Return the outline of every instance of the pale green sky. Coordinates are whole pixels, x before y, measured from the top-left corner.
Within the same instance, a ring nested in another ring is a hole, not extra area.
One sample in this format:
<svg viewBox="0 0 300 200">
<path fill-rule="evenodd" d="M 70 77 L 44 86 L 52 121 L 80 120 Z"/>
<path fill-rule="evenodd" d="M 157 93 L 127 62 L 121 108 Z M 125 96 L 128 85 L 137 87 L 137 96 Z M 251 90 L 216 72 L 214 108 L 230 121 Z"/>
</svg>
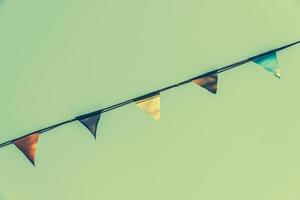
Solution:
<svg viewBox="0 0 300 200">
<path fill-rule="evenodd" d="M 79 200 L 86 199 L 129 200 L 300 200 L 300 144 L 299 103 L 300 45 L 278 53 L 282 75 L 282 81 L 276 78 L 253 63 L 248 64 L 220 75 L 218 95 L 213 95 L 198 86 L 191 84 L 161 94 L 161 122 L 157 123 L 133 104 L 103 115 L 99 125 L 97 142 L 93 141 L 92 135 L 78 122 L 59 128 L 41 136 L 37 152 L 36 169 L 31 165 L 16 147 L 11 146 L 0 149 L 0 200 Z M 30 0 L 23 1 L 11 0 L 0 0 L 0 106 L 0 142 L 16 137 L 71 117 L 125 100 L 236 61 L 300 39 L 300 0 L 255 0 L 249 1 L 173 0 L 54 0 L 50 1 Z"/>
</svg>

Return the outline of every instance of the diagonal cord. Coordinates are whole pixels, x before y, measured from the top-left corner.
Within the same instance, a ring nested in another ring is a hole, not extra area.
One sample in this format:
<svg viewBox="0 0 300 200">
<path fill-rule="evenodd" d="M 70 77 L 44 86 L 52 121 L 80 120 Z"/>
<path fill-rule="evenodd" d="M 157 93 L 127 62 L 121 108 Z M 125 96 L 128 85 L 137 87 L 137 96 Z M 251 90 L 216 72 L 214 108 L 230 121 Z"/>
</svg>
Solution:
<svg viewBox="0 0 300 200">
<path fill-rule="evenodd" d="M 30 133 L 25 135 L 8 141 L 0 144 L 0 148 L 4 147 L 13 143 L 17 140 L 18 140 L 36 133 L 42 134 L 46 132 L 61 126 L 83 118 L 91 117 L 97 115 L 101 113 L 107 112 L 124 106 L 142 99 L 156 95 L 160 93 L 191 82 L 196 79 L 202 78 L 216 73 L 221 73 L 237 67 L 247 63 L 251 62 L 255 59 L 272 53 L 277 52 L 298 44 L 300 43 L 300 41 L 296 41 L 296 42 L 277 48 L 260 54 L 254 56 L 237 62 L 208 72 L 198 76 L 185 80 L 181 82 L 177 83 L 171 85 L 157 90 L 146 94 L 144 95 L 133 98 L 102 109 L 78 116 L 73 119 L 67 120 L 50 126 Z"/>
</svg>

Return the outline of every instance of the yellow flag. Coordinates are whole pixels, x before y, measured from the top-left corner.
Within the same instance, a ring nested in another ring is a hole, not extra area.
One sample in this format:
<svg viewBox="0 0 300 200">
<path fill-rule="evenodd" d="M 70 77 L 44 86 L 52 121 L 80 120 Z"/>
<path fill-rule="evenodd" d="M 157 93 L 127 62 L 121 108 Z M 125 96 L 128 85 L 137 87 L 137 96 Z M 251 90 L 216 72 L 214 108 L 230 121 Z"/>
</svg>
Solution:
<svg viewBox="0 0 300 200">
<path fill-rule="evenodd" d="M 143 110 L 146 112 L 156 120 L 159 121 L 160 119 L 160 94 L 156 95 L 146 98 L 136 101 L 137 106 L 138 106 Z"/>
</svg>

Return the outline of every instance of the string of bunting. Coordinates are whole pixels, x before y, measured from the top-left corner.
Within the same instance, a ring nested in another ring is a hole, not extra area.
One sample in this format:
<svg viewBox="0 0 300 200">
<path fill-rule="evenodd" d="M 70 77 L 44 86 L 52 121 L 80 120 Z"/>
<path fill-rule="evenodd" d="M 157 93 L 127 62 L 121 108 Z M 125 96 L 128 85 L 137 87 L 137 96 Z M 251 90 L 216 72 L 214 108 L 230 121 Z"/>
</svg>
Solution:
<svg viewBox="0 0 300 200">
<path fill-rule="evenodd" d="M 138 97 L 133 98 L 128 100 L 96 111 L 81 115 L 69 120 L 64 121 L 48 127 L 38 130 L 32 132 L 23 136 L 16 138 L 0 144 L 0 148 L 4 147 L 8 145 L 13 144 L 26 156 L 31 163 L 35 166 L 35 162 L 37 145 L 40 135 L 46 132 L 56 128 L 63 125 L 68 124 L 75 121 L 79 121 L 83 125 L 89 130 L 96 140 L 97 129 L 100 118 L 102 114 L 129 104 L 134 103 L 141 109 L 147 113 L 153 118 L 158 121 L 160 120 L 160 93 L 188 83 L 192 83 L 196 84 L 210 92 L 214 94 L 218 93 L 217 92 L 218 80 L 218 74 L 242 65 L 246 63 L 253 62 L 260 66 L 280 79 L 280 74 L 277 56 L 277 52 L 300 43 L 299 41 L 293 43 L 268 51 L 240 61 L 229 65 L 224 67 L 219 68 L 198 76 L 183 81 Z"/>
</svg>

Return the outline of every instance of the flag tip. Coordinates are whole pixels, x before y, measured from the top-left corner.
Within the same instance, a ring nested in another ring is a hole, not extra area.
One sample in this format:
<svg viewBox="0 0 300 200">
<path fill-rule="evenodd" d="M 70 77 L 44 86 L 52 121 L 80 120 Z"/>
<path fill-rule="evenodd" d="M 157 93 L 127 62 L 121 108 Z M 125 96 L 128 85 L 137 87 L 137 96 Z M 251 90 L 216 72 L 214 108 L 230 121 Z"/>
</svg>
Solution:
<svg viewBox="0 0 300 200">
<path fill-rule="evenodd" d="M 32 165 L 36 168 L 35 162 L 34 161 L 30 161 Z"/>
</svg>

